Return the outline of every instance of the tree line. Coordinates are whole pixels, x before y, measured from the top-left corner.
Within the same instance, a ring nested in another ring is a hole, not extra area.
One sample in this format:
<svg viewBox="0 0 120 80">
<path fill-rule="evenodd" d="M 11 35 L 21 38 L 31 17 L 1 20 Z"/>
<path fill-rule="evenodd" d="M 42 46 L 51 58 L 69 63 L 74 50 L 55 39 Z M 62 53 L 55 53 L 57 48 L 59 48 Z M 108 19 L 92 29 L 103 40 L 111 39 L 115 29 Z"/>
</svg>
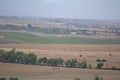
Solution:
<svg viewBox="0 0 120 80">
<path fill-rule="evenodd" d="M 0 51 L 0 62 L 11 63 L 27 64 L 35 65 L 46 66 L 63 67 L 76 68 L 90 68 L 91 70 L 92 66 L 92 65 L 87 63 L 87 62 L 86 60 L 82 61 L 78 61 L 77 59 L 71 59 L 65 60 L 61 58 L 51 58 L 43 57 L 39 58 L 33 53 L 31 53 L 27 54 L 21 51 L 16 51 L 15 48 L 9 51 L 1 50 Z M 96 68 L 98 69 L 102 69 L 103 65 L 104 67 L 104 62 L 100 62 L 102 61 L 99 62 L 97 59 L 96 61 L 98 61 L 97 63 L 97 64 Z M 116 70 L 120 70 L 120 68 L 113 67 L 109 69 Z"/>
<path fill-rule="evenodd" d="M 97 31 L 93 30 L 95 31 L 85 30 L 77 30 L 73 28 L 63 28 L 53 27 L 47 28 L 35 26 L 31 25 L 32 24 L 23 25 L 17 26 L 19 25 L 6 24 L 4 25 L 0 25 L 0 29 L 3 30 L 11 30 L 24 31 L 37 32 L 39 32 L 49 34 L 71 34 L 75 32 L 75 34 L 85 34 L 86 35 L 91 34 L 87 32 L 92 32 L 93 36 L 94 34 L 95 36 Z"/>
<path fill-rule="evenodd" d="M 27 64 L 37 65 L 46 66 L 62 67 L 64 67 L 62 66 L 74 68 L 77 67 L 75 68 L 79 67 L 83 68 L 87 68 L 87 62 L 85 61 L 80 62 L 75 59 L 66 60 L 66 62 L 64 59 L 60 58 L 50 58 L 48 59 L 47 57 L 37 58 L 37 56 L 33 53 L 25 54 L 25 53 L 20 51 L 16 51 L 15 48 L 9 51 L 0 50 L 0 62 L 14 63 Z"/>
</svg>

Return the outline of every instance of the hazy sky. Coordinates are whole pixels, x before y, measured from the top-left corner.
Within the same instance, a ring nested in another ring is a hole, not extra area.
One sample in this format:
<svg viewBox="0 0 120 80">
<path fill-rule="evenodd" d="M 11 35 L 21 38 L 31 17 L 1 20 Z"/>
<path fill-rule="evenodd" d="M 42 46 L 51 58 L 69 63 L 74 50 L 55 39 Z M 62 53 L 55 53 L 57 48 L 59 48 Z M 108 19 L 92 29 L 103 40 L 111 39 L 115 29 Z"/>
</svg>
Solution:
<svg viewBox="0 0 120 80">
<path fill-rule="evenodd" d="M 0 0 L 0 16 L 28 16 L 45 17 L 62 18 L 71 18 L 88 19 L 116 19 L 120 20 L 120 0 Z"/>
</svg>

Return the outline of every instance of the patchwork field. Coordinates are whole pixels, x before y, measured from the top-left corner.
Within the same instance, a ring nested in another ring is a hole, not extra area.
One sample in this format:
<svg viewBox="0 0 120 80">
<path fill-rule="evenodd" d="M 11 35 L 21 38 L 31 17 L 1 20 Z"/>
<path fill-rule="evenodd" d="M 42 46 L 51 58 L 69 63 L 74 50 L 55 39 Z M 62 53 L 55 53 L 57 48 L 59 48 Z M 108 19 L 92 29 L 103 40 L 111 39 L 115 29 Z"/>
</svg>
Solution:
<svg viewBox="0 0 120 80">
<path fill-rule="evenodd" d="M 96 68 L 96 59 L 104 59 L 108 61 L 106 63 L 105 61 L 103 68 L 109 68 L 113 67 L 120 68 L 120 41 L 118 40 L 98 39 L 85 38 L 71 37 L 59 37 L 61 38 L 53 37 L 45 37 L 34 35 L 34 36 L 30 34 L 26 34 L 15 32 L 0 32 L 0 42 L 3 44 L 0 44 L 0 49 L 9 50 L 16 48 L 17 51 L 22 51 L 26 53 L 31 53 L 31 52 L 35 53 L 38 57 L 45 57 L 49 58 L 58 57 L 64 58 L 65 60 L 73 58 L 75 58 L 80 61 L 85 60 L 87 60 L 87 63 L 92 65 L 92 68 Z M 81 79 L 82 80 L 93 80 L 94 76 L 97 75 L 101 76 L 105 80 L 119 80 L 120 78 L 120 71 L 114 70 L 108 70 L 88 69 L 71 68 L 59 67 L 50 67 L 46 66 L 28 65 L 16 64 L 4 63 L 0 63 L 0 77 L 6 77 L 13 76 L 17 77 L 21 80 L 72 80 L 77 77 L 80 77 Z M 82 57 L 79 56 L 82 55 Z M 111 53 L 111 57 L 110 55 Z"/>
</svg>

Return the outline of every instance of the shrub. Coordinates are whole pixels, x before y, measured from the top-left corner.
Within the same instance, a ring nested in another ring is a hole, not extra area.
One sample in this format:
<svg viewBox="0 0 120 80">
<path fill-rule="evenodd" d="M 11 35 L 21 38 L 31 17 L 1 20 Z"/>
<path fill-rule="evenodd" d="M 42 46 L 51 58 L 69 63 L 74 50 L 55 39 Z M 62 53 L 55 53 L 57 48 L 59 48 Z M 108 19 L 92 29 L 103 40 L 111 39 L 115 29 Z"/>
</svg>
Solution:
<svg viewBox="0 0 120 80">
<path fill-rule="evenodd" d="M 99 59 L 97 59 L 96 62 L 101 62 L 101 60 Z"/>
<path fill-rule="evenodd" d="M 88 68 L 91 69 L 92 67 L 91 63 L 90 65 L 89 63 Z"/>
<path fill-rule="evenodd" d="M 103 80 L 103 78 L 101 78 L 98 76 L 96 74 L 94 80 Z"/>
<path fill-rule="evenodd" d="M 103 59 L 102 58 L 102 62 L 107 62 L 107 60 Z"/>
<path fill-rule="evenodd" d="M 64 60 L 61 58 L 51 58 L 50 60 L 49 58 L 47 64 L 50 66 L 57 66 L 55 67 L 63 65 Z"/>
<path fill-rule="evenodd" d="M 72 60 L 68 60 L 65 62 L 65 66 L 68 67 L 74 68 L 77 67 L 78 61 L 75 59 L 70 59 Z"/>
<path fill-rule="evenodd" d="M 101 62 L 99 63 L 97 63 L 97 68 L 100 69 L 101 69 L 104 64 Z"/>
<path fill-rule="evenodd" d="M 80 80 L 80 78 L 76 78 L 73 80 Z"/>
</svg>

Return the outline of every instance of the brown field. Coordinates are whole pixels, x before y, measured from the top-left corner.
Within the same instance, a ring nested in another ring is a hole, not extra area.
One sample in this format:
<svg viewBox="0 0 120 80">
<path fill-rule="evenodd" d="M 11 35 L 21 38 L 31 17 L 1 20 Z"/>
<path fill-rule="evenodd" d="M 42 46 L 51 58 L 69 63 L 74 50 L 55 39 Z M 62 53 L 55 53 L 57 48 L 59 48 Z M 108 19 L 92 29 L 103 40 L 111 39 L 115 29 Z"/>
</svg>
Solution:
<svg viewBox="0 0 120 80">
<path fill-rule="evenodd" d="M 48 22 L 37 20 L 21 19 L 13 19 L 9 18 L 11 19 L 7 18 L 7 19 L 0 18 L 0 23 L 1 25 L 8 24 L 16 25 L 21 26 L 31 24 L 35 26 L 42 27 L 46 28 L 45 27 L 47 28 L 48 26 L 50 27 L 57 26 L 55 27 L 60 27 L 64 28 L 65 27 L 65 23 L 59 22 Z"/>
<path fill-rule="evenodd" d="M 0 77 L 9 77 L 11 76 L 20 78 L 18 79 L 21 80 L 72 80 L 77 77 L 80 77 L 81 79 L 82 80 L 93 80 L 94 76 L 97 75 L 101 76 L 104 80 L 119 80 L 120 78 L 120 71 L 107 70 L 103 70 L 89 69 L 84 69 L 74 68 L 70 68 L 54 67 L 41 66 L 33 65 L 28 65 L 16 64 L 4 63 L 0 63 Z"/>
<path fill-rule="evenodd" d="M 77 44 L 79 45 L 75 44 L 0 44 L 0 49 L 11 50 L 12 48 L 16 48 L 17 51 L 23 51 L 27 53 L 33 52 L 39 57 L 44 57 L 44 56 L 49 58 L 56 57 L 60 57 L 66 59 L 76 58 L 81 61 L 82 60 L 87 60 L 88 64 L 92 64 L 92 67 L 95 68 L 96 66 L 96 59 L 106 59 L 107 61 L 104 65 L 105 69 L 106 67 L 110 68 L 114 66 L 115 67 L 120 68 L 120 45 L 116 45 L 112 44 L 104 45 L 90 44 L 92 45 L 83 44 L 85 45 Z M 114 70 L 107 70 L 89 69 L 69 68 L 55 67 L 42 66 L 32 65 L 30 65 L 14 64 L 6 63 L 0 63 L 0 77 L 6 77 L 13 76 L 17 77 L 21 80 L 72 80 L 77 77 L 80 77 L 81 79 L 82 80 L 93 80 L 94 76 L 97 75 L 101 76 L 105 80 L 120 80 L 120 71 Z M 109 56 L 109 54 L 112 54 L 112 56 Z M 82 55 L 82 57 L 79 56 Z"/>
</svg>

